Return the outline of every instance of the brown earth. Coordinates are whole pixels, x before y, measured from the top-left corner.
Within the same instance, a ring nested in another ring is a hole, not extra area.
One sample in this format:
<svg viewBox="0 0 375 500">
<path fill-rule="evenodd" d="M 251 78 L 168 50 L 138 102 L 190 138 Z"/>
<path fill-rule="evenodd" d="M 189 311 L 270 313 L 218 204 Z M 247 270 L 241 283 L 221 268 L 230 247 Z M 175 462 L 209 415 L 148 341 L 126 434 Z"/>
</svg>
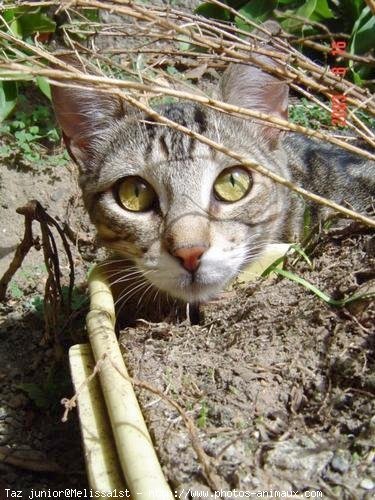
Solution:
<svg viewBox="0 0 375 500">
<path fill-rule="evenodd" d="M 248 491 L 269 490 L 316 490 L 335 498 L 373 498 L 375 421 L 374 414 L 374 339 L 375 301 L 357 301 L 343 308 L 329 306 L 302 286 L 286 279 L 261 279 L 244 289 L 237 289 L 235 297 L 204 308 L 204 317 L 200 326 L 142 323 L 122 331 L 121 338 L 125 360 L 134 378 L 150 383 L 162 392 L 159 397 L 138 389 L 140 400 L 167 478 L 177 491 L 204 491 L 210 485 L 212 489 Z M 369 235 L 344 236 L 339 232 L 324 238 L 313 253 L 313 270 L 304 261 L 293 267 L 293 271 L 337 299 L 374 289 L 374 237 Z M 162 398 L 164 394 L 179 404 L 195 425 L 199 436 L 199 445 L 205 454 L 209 472 L 194 450 L 193 439 L 178 411 Z"/>
</svg>

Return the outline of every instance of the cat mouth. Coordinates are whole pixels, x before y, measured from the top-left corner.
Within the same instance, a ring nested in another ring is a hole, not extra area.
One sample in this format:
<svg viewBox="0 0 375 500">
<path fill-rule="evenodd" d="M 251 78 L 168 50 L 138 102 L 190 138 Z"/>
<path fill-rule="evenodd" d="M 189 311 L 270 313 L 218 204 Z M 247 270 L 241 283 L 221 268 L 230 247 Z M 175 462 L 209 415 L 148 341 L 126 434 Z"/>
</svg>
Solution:
<svg viewBox="0 0 375 500">
<path fill-rule="evenodd" d="M 189 274 L 172 281 L 174 283 L 169 283 L 166 288 L 163 283 L 153 283 L 159 288 L 166 292 L 171 296 L 186 302 L 193 303 L 203 302 L 213 298 L 223 291 L 228 281 L 218 280 L 204 280 L 196 273 L 192 274 Z"/>
</svg>

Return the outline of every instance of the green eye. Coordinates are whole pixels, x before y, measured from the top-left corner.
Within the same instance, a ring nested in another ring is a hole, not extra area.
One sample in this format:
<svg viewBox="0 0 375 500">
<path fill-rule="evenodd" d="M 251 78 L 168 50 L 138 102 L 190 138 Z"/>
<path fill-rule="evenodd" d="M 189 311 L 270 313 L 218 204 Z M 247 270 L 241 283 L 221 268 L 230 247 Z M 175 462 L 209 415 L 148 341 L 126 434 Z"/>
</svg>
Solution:
<svg viewBox="0 0 375 500">
<path fill-rule="evenodd" d="M 143 212 L 149 210 L 154 204 L 156 197 L 155 191 L 153 189 L 147 182 L 140 178 L 135 176 L 125 178 L 118 186 L 117 193 L 119 202 L 123 208 L 130 211 L 137 212 Z"/>
<path fill-rule="evenodd" d="M 252 186 L 252 175 L 241 167 L 232 167 L 223 171 L 217 178 L 214 184 L 214 193 L 219 200 L 229 202 L 235 202 L 240 200 L 246 196 Z"/>
</svg>

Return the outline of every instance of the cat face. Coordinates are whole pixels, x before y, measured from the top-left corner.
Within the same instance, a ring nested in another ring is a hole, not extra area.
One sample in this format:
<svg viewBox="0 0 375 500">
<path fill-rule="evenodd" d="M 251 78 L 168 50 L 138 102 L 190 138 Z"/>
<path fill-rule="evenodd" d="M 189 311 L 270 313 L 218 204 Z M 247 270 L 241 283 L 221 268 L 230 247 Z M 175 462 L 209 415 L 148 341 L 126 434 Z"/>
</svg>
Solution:
<svg viewBox="0 0 375 500">
<path fill-rule="evenodd" d="M 286 211 L 287 196 L 283 188 L 257 173 L 236 164 L 231 158 L 184 134 L 154 122 L 148 117 L 127 109 L 119 99 L 93 91 L 73 90 L 55 87 L 53 94 L 56 112 L 63 129 L 68 149 L 80 168 L 80 182 L 86 207 L 104 245 L 129 260 L 150 284 L 174 297 L 190 302 L 206 300 L 224 289 L 243 267 L 260 254 L 267 243 L 274 239 Z M 288 178 L 285 156 L 278 145 L 278 131 L 189 103 L 177 103 L 157 108 L 159 113 L 234 150 Z M 227 102 L 248 106 L 268 112 L 266 94 L 260 85 L 268 81 L 273 100 L 278 91 L 283 99 L 276 105 L 271 103 L 273 114 L 284 115 L 286 95 L 285 86 L 269 75 L 255 72 L 263 81 L 254 83 L 254 68 L 245 66 L 230 67 L 223 79 L 220 94 Z"/>
</svg>

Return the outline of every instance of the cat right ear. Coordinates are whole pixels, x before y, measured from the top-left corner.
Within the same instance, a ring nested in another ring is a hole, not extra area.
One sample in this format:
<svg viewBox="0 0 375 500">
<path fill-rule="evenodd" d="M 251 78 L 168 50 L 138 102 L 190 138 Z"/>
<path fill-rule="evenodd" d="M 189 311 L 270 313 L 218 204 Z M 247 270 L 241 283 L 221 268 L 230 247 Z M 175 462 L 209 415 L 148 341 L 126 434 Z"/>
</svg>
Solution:
<svg viewBox="0 0 375 500">
<path fill-rule="evenodd" d="M 91 89 L 82 88 L 86 83 L 72 80 L 73 83 L 82 86 L 80 88 L 76 87 L 69 87 L 53 85 L 51 90 L 53 105 L 58 122 L 62 128 L 64 140 L 69 153 L 73 159 L 81 168 L 85 168 L 90 159 L 95 153 L 98 142 L 103 138 L 103 134 L 111 128 L 116 120 L 120 119 L 125 116 L 125 110 L 124 101 L 117 96 Z M 72 63 L 71 62 L 64 58 L 64 62 Z M 77 62 L 71 64 L 77 67 Z"/>
<path fill-rule="evenodd" d="M 265 71 L 254 63 L 246 65 L 244 64 L 232 63 L 224 73 L 220 85 L 220 97 L 227 103 L 261 112 L 270 115 L 287 120 L 288 114 L 288 96 L 289 88 L 287 82 L 280 79 Z M 262 136 L 271 146 L 277 144 L 280 133 L 280 129 L 271 126 L 267 124 L 262 124 L 258 126 Z M 260 26 L 270 32 L 270 36 L 277 36 L 281 29 L 275 21 L 267 21 Z M 262 55 L 254 54 L 255 60 L 275 68 L 281 65 L 269 57 Z M 267 43 L 270 37 L 265 36 L 263 32 L 257 29 L 254 33 L 264 39 L 263 46 L 268 49 Z"/>
</svg>

